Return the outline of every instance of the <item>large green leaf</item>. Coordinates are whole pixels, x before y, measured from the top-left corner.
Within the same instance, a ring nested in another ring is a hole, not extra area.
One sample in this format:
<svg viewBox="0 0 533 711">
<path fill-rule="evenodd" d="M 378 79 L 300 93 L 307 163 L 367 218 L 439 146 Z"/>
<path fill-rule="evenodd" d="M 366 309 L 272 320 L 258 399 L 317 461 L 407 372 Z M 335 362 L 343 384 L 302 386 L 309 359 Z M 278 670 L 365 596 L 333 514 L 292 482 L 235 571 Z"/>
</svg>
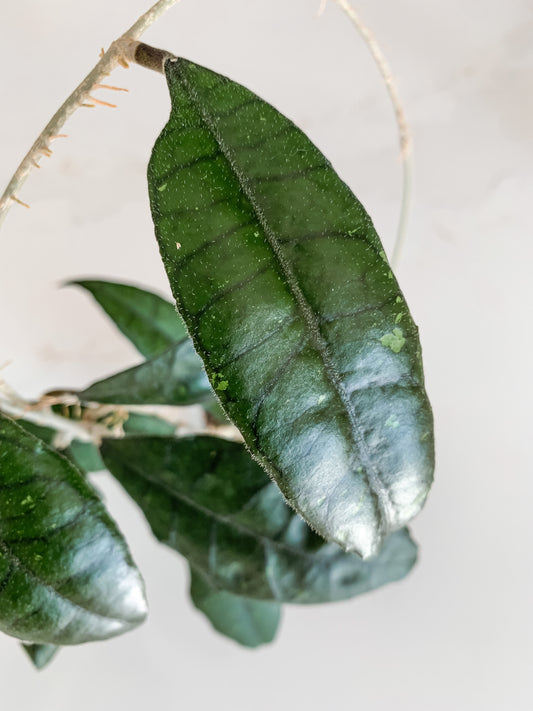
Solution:
<svg viewBox="0 0 533 711">
<path fill-rule="evenodd" d="M 273 641 L 279 625 L 281 613 L 280 603 L 262 600 L 257 600 L 241 597 L 225 591 L 219 591 L 214 588 L 200 575 L 191 568 L 191 585 L 190 592 L 193 603 L 206 616 L 217 631 L 245 646 L 254 648 Z"/>
<path fill-rule="evenodd" d="M 70 462 L 8 418 L 0 414 L 0 630 L 24 640 L 39 643 L 65 645 L 107 638 L 132 629 L 144 619 L 146 612 L 143 583 L 121 535 L 93 490 Z"/>
<path fill-rule="evenodd" d="M 251 452 L 277 482 L 289 502 L 322 536 L 366 557 L 375 553 L 388 533 L 400 528 L 421 509 L 432 480 L 433 464 L 432 413 L 425 393 L 418 334 L 369 216 L 323 155 L 294 124 L 244 87 L 182 58 L 165 63 L 172 104 L 170 119 L 154 146 L 148 172 L 151 206 L 160 251 L 178 307 L 225 410 L 240 429 Z"/>
<path fill-rule="evenodd" d="M 139 365 L 118 373 L 95 383 L 79 394 L 81 401 L 133 405 L 154 404 L 175 405 L 187 405 L 212 401 L 213 394 L 201 360 L 195 351 L 189 338 L 171 347 L 161 354 Z"/>
<path fill-rule="evenodd" d="M 186 337 L 187 333 L 182 321 L 172 304 L 155 294 L 131 285 L 98 280 L 78 280 L 69 283 L 80 286 L 89 291 L 119 329 L 133 344 L 142 355 L 149 358 L 159 354 Z"/>
<path fill-rule="evenodd" d="M 378 557 L 365 561 L 355 554 L 346 553 L 334 543 L 328 543 L 311 531 L 305 522 L 287 506 L 277 487 L 251 458 L 242 444 L 212 437 L 202 436 L 185 438 L 139 437 L 104 441 L 101 448 L 103 459 L 111 472 L 140 506 L 157 538 L 186 556 L 190 564 L 213 588 L 252 598 L 297 603 L 329 602 L 349 598 L 403 577 L 409 572 L 416 559 L 416 547 L 405 530 L 398 531 L 387 538 Z"/>
</svg>

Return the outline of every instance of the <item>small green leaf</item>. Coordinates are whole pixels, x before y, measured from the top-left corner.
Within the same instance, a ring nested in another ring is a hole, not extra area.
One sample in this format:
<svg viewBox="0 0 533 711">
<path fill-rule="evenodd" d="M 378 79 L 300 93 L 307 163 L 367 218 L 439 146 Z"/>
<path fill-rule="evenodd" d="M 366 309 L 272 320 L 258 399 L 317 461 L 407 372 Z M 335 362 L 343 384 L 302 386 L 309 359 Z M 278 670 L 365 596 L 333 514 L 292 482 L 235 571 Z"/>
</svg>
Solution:
<svg viewBox="0 0 533 711">
<path fill-rule="evenodd" d="M 73 440 L 65 450 L 60 450 L 62 454 L 75 464 L 81 470 L 87 473 L 100 471 L 106 468 L 100 456 L 98 448 L 92 442 L 84 442 L 77 440 Z"/>
<path fill-rule="evenodd" d="M 44 644 L 68 645 L 111 637 L 136 627 L 147 614 L 142 580 L 132 560 L 124 540 L 92 488 L 70 462 L 8 418 L 0 414 L 0 631 L 27 641 Z"/>
<path fill-rule="evenodd" d="M 281 614 L 281 607 L 279 603 L 260 600 L 255 600 L 234 595 L 226 591 L 219 591 L 214 588 L 200 575 L 191 568 L 191 585 L 190 594 L 193 602 L 197 609 L 203 612 L 217 631 L 244 646 L 252 648 L 272 642 L 275 636 L 279 625 Z"/>
<path fill-rule="evenodd" d="M 52 660 L 60 649 L 60 646 L 49 644 L 23 644 L 22 646 L 36 668 L 40 670 L 46 667 Z"/>
<path fill-rule="evenodd" d="M 77 395 L 86 402 L 93 401 L 103 403 L 134 405 L 154 404 L 175 405 L 187 405 L 212 401 L 214 397 L 201 360 L 196 353 L 190 340 L 186 339 L 173 346 L 163 353 L 139 365 L 116 374 L 95 383 Z"/>
<path fill-rule="evenodd" d="M 433 476 L 432 414 L 425 391 L 417 330 L 399 290 L 369 216 L 326 159 L 295 125 L 249 90 L 216 73 L 182 59 L 170 59 L 165 66 L 172 103 L 171 117 L 154 147 L 148 170 L 150 201 L 157 239 L 174 297 L 224 409 L 242 433 L 249 450 L 280 487 L 289 502 L 322 536 L 366 557 L 376 553 L 385 537 L 415 516 L 425 501 Z M 395 430 L 384 426 L 391 414 L 401 423 Z M 403 314 L 401 334 L 396 322 L 400 307 Z"/>
<path fill-rule="evenodd" d="M 135 434 L 158 435 L 173 435 L 176 431 L 176 426 L 169 422 L 157 416 L 153 415 L 135 412 L 129 412 L 128 417 L 123 426 L 125 434 L 130 435 Z"/>
<path fill-rule="evenodd" d="M 187 337 L 187 332 L 183 323 L 174 306 L 166 300 L 155 294 L 131 285 L 98 280 L 79 280 L 68 283 L 79 286 L 90 292 L 98 303 L 121 331 L 132 343 L 143 356 L 150 358 L 163 352 L 171 346 Z"/>
<path fill-rule="evenodd" d="M 388 536 L 378 557 L 364 561 L 358 555 L 346 553 L 335 544 L 326 542 L 311 531 L 305 522 L 287 506 L 280 492 L 241 444 L 213 437 L 202 436 L 181 438 L 155 437 L 131 437 L 121 440 L 105 440 L 101 448 L 102 456 L 109 470 L 142 509 L 156 537 L 185 556 L 196 572 L 200 572 L 206 582 L 216 590 L 224 590 L 244 597 L 282 602 L 307 603 L 329 602 L 350 598 L 405 576 L 416 561 L 416 546 L 405 529 Z M 324 499 L 316 505 L 328 506 Z"/>
</svg>

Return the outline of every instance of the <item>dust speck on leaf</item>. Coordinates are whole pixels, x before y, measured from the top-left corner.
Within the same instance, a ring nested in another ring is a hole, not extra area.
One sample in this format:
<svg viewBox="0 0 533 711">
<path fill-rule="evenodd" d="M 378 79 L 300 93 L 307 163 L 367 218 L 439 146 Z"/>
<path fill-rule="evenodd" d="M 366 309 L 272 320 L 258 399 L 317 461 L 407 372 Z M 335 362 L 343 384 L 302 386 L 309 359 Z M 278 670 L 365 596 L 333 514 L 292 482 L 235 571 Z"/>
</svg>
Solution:
<svg viewBox="0 0 533 711">
<path fill-rule="evenodd" d="M 398 427 L 400 423 L 399 422 L 397 418 L 393 415 L 392 415 L 386 420 L 385 425 L 385 427 L 394 429 Z"/>
<path fill-rule="evenodd" d="M 399 328 L 394 328 L 392 332 L 385 334 L 380 340 L 381 344 L 385 347 L 389 347 L 394 353 L 399 353 L 405 343 L 405 339 L 403 335 L 403 331 Z"/>
</svg>

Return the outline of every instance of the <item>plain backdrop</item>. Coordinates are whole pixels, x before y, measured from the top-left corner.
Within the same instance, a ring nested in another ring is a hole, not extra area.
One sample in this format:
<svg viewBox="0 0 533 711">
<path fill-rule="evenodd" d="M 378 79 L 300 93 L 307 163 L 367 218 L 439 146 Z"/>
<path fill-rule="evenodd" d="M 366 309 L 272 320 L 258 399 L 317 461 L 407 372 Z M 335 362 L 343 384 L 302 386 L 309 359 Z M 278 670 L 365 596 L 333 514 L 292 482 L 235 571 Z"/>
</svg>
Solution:
<svg viewBox="0 0 533 711">
<path fill-rule="evenodd" d="M 36 673 L 14 639 L 0 635 L 0 706 L 7 711 L 140 710 L 158 708 L 244 711 L 298 708 L 379 711 L 529 711 L 533 706 L 531 682 L 533 557 L 530 543 L 533 476 L 531 464 L 533 312 L 529 274 L 532 260 L 533 54 L 533 5 L 528 0 L 359 0 L 356 5 L 379 39 L 392 66 L 414 138 L 414 190 L 407 242 L 397 274 L 421 333 L 428 389 L 435 413 L 437 452 L 436 481 L 425 509 L 411 527 L 421 547 L 420 562 L 407 580 L 354 600 L 334 605 L 286 608 L 280 634 L 274 645 L 250 652 L 215 634 L 187 600 L 187 569 L 178 555 L 155 544 L 140 513 L 112 481 L 100 474 L 97 479 L 146 579 L 151 612 L 147 624 L 123 638 L 64 650 L 47 671 Z M 162 76 L 135 67 L 114 72 L 111 82 L 129 88 L 130 94 L 113 94 L 120 108 L 81 109 L 64 129 L 71 136 L 53 144 L 54 156 L 31 176 L 19 197 L 32 205 L 30 211 L 15 205 L 0 232 L 0 362 L 3 378 L 29 398 L 56 386 L 78 386 L 139 361 L 139 357 L 84 294 L 60 284 L 73 277 L 94 276 L 127 280 L 169 294 L 155 244 L 148 206 L 145 172 L 151 148 L 168 115 L 169 99 Z M 271 102 L 307 131 L 369 210 L 390 255 L 399 212 L 401 173 L 394 119 L 384 86 L 361 39 L 332 0 L 319 19 L 319 0 L 184 0 L 147 32 L 144 40 L 233 77 Z M 0 12 L 0 182 L 2 187 L 51 114 L 97 60 L 98 53 L 148 8 L 149 0 L 2 0 Z"/>
</svg>

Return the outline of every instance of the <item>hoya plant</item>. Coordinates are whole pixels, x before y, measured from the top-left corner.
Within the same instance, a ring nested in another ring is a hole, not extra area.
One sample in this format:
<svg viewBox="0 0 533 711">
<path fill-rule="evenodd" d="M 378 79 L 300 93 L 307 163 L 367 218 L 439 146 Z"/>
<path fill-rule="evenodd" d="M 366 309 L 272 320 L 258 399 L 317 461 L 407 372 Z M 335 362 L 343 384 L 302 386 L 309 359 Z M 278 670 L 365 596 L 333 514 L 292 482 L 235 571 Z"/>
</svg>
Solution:
<svg viewBox="0 0 533 711">
<path fill-rule="evenodd" d="M 138 42 L 142 30 L 173 2 L 160 1 L 111 47 L 74 95 L 77 106 L 115 65 L 133 62 L 163 74 L 170 94 L 171 114 L 154 146 L 146 172 L 155 236 L 176 304 L 137 286 L 94 279 L 79 280 L 71 284 L 88 292 L 145 360 L 139 365 L 104 378 L 81 391 L 56 390 L 25 408 L 5 388 L 0 403 L 0 630 L 21 640 L 37 668 L 45 665 L 60 647 L 104 639 L 129 631 L 144 621 L 147 611 L 143 581 L 125 541 L 89 478 L 92 472 L 107 469 L 142 510 L 157 540 L 185 557 L 190 568 L 191 601 L 218 631 L 251 648 L 272 641 L 277 631 L 282 604 L 335 603 L 405 577 L 416 561 L 417 548 L 406 526 L 423 506 L 433 477 L 433 420 L 425 388 L 417 329 L 369 215 L 318 148 L 282 113 L 248 89 L 212 69 Z M 0 203 L 4 214 L 29 170 L 73 108 L 72 98 L 61 108 L 19 168 Z M 201 408 L 203 427 L 193 431 L 153 412 L 159 405 Z"/>
</svg>

